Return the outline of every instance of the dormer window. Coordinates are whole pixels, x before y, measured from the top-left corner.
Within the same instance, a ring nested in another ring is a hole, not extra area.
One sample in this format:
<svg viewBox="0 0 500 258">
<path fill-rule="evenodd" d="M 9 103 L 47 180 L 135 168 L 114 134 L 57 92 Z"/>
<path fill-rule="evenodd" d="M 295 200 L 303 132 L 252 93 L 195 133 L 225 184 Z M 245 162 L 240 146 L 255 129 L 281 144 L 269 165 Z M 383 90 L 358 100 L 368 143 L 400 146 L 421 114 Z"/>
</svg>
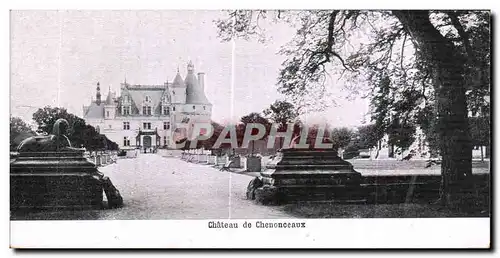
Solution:
<svg viewBox="0 0 500 258">
<path fill-rule="evenodd" d="M 143 106 L 143 115 L 151 115 L 151 106 Z"/>
<path fill-rule="evenodd" d="M 169 107 L 165 106 L 163 106 L 163 114 L 165 115 L 169 115 L 170 111 Z"/>
<path fill-rule="evenodd" d="M 124 97 L 124 102 L 127 103 L 130 101 L 129 98 L 128 94 L 127 96 L 126 94 Z"/>
<path fill-rule="evenodd" d="M 146 96 L 145 99 L 146 102 L 151 102 L 151 98 L 148 96 Z"/>
<path fill-rule="evenodd" d="M 125 115 L 130 115 L 131 111 L 130 112 L 131 108 L 130 106 L 123 106 L 122 109 L 122 114 Z"/>
</svg>

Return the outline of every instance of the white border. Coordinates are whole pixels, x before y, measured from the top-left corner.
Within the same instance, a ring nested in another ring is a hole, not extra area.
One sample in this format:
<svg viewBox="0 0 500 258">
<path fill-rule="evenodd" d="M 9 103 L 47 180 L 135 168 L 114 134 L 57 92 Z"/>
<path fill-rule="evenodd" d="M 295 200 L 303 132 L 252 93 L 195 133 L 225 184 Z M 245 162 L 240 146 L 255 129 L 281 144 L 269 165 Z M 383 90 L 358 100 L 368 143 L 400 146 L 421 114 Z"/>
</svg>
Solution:
<svg viewBox="0 0 500 258">
<path fill-rule="evenodd" d="M 214 229 L 208 227 L 209 220 L 178 220 L 110 221 L 11 221 L 12 247 L 35 248 L 120 248 L 130 247 L 137 248 L 487 248 L 490 243 L 490 218 L 455 218 L 423 219 L 329 219 L 251 220 L 224 220 L 225 222 L 238 223 L 239 228 Z M 258 221 L 266 222 L 306 222 L 306 228 L 267 229 L 255 227 Z M 251 223 L 253 228 L 242 228 L 245 222 Z"/>
</svg>

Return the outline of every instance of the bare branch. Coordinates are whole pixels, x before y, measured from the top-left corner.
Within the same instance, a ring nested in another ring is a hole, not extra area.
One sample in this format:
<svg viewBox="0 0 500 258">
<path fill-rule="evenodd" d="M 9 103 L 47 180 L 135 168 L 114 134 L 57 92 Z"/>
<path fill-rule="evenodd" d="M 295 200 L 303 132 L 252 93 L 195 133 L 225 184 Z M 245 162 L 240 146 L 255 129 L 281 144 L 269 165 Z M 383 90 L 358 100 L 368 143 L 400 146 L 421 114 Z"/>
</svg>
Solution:
<svg viewBox="0 0 500 258">
<path fill-rule="evenodd" d="M 405 43 L 407 38 L 407 34 L 406 32 L 403 40 L 401 52 L 401 56 L 400 65 L 402 70 L 403 70 L 404 75 L 405 79 L 407 75 L 406 70 L 405 68 L 404 70 L 403 60 L 404 62 L 404 53 Z"/>
</svg>

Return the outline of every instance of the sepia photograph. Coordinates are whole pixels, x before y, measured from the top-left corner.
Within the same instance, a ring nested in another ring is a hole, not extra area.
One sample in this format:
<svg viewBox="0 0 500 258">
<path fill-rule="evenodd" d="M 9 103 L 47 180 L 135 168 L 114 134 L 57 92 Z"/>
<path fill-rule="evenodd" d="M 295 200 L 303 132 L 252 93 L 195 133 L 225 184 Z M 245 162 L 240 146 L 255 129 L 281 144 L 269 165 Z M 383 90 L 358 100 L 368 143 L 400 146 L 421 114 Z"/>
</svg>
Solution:
<svg viewBox="0 0 500 258">
<path fill-rule="evenodd" d="M 414 237 L 398 247 L 425 248 L 430 241 L 438 248 L 490 248 L 490 219 L 492 215 L 492 186 L 490 180 L 492 149 L 491 79 L 492 15 L 491 10 L 353 10 L 346 9 L 118 10 L 10 10 L 9 27 L 10 69 L 10 248 L 174 247 L 207 247 L 298 248 L 309 244 L 329 248 L 391 248 L 396 242 L 363 242 L 365 238 L 384 238 L 383 222 L 410 223 L 386 229 L 405 233 L 392 238 Z M 187 239 L 170 235 L 145 245 L 138 232 L 116 223 L 148 223 L 144 228 L 166 232 L 185 226 L 194 230 Z M 362 235 L 361 244 L 331 243 L 312 232 L 336 228 L 340 223 L 355 243 L 357 233 Z M 431 232 L 433 227 L 459 225 L 472 221 L 477 231 L 442 230 L 426 240 L 412 231 Z M 90 240 L 91 228 L 101 229 L 113 242 Z M 78 236 L 81 242 L 58 242 L 60 229 Z M 432 239 L 453 241 L 454 237 L 464 239 L 452 244 L 441 244 Z M 250 232 L 256 238 L 249 243 L 239 237 Z M 232 241 L 215 240 L 216 235 L 223 235 Z M 294 244 L 287 240 L 297 233 Z M 197 235 L 205 243 L 193 242 Z M 417 223 L 425 223 L 426 229 L 420 228 Z M 46 234 L 54 226 L 54 235 Z M 361 233 L 363 228 L 373 233 Z"/>
</svg>

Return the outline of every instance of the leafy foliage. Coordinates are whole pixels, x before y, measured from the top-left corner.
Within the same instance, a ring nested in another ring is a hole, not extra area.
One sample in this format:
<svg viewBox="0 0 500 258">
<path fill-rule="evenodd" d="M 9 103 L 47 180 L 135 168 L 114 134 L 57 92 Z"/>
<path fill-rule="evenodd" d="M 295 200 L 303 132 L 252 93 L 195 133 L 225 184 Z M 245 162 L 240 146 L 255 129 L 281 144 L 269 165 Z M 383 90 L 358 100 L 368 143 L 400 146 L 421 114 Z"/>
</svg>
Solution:
<svg viewBox="0 0 500 258">
<path fill-rule="evenodd" d="M 396 146 L 404 150 L 408 149 L 415 140 L 416 125 L 406 122 L 401 123 L 399 120 L 395 120 L 389 127 L 389 135 L 388 144 Z"/>
<path fill-rule="evenodd" d="M 360 149 L 364 149 L 371 148 L 377 146 L 378 142 L 383 138 L 384 134 L 384 130 L 375 124 L 370 124 L 366 125 L 360 126 L 356 129 L 358 129 L 357 133 L 355 135 L 355 140 L 356 138 L 355 145 Z"/>
<path fill-rule="evenodd" d="M 339 148 L 344 148 L 348 146 L 354 136 L 354 131 L 346 127 L 342 127 L 340 128 L 335 128 L 331 130 L 331 138 L 335 145 Z"/>
<path fill-rule="evenodd" d="M 283 130 L 287 128 L 287 125 L 293 123 L 299 115 L 299 114 L 295 107 L 292 103 L 285 101 L 280 101 L 278 100 L 271 104 L 270 107 L 264 110 L 263 113 L 266 117 L 268 119 L 274 123 L 278 124 L 279 130 Z"/>
<path fill-rule="evenodd" d="M 30 125 L 29 125 L 19 117 L 10 117 L 10 149 L 11 151 L 15 151 L 20 142 L 25 139 L 32 136 L 36 135 L 36 134 L 33 130 Z"/>
<path fill-rule="evenodd" d="M 469 123 L 472 141 L 473 146 L 487 146 L 491 144 L 490 136 L 491 134 L 490 127 L 490 117 L 472 117 L 470 118 L 469 119 Z"/>
<path fill-rule="evenodd" d="M 452 204 L 451 197 L 456 201 L 460 200 L 458 191 L 472 174 L 470 129 L 467 118 L 470 111 L 474 115 L 489 116 L 490 61 L 490 11 L 410 10 L 372 11 L 333 10 L 306 10 L 298 11 L 275 12 L 278 19 L 298 28 L 296 34 L 280 53 L 286 57 L 278 76 L 278 89 L 298 103 L 309 97 L 309 105 L 318 106 L 328 78 L 332 72 L 344 79 L 345 86 L 355 92 L 365 92 L 367 97 L 372 97 L 372 117 L 378 128 L 388 132 L 398 132 L 399 137 L 392 137 L 392 141 L 406 147 L 412 140 L 409 136 L 414 125 L 423 125 L 425 134 L 437 138 L 437 147 L 443 159 L 441 172 L 443 179 L 441 199 L 445 204 Z M 236 37 L 258 35 L 259 26 L 252 26 L 254 14 L 264 13 L 268 15 L 268 11 L 249 10 L 229 13 L 231 24 L 220 20 L 219 33 L 227 35 L 226 40 Z M 394 123 L 396 119 L 401 126 L 395 128 Z M 433 114 L 423 114 L 424 110 Z"/>
<path fill-rule="evenodd" d="M 72 146 L 79 147 L 84 146 L 88 151 L 107 150 L 118 150 L 118 144 L 108 139 L 105 135 L 99 134 L 93 126 L 86 124 L 85 120 L 73 114 L 68 113 L 66 109 L 62 108 L 46 106 L 46 107 L 38 109 L 33 115 L 33 119 L 38 125 L 38 131 L 44 133 L 51 134 L 54 123 L 57 119 L 62 118 L 67 120 L 70 126 L 69 130 L 66 132 L 68 137 L 72 144 Z"/>
</svg>

